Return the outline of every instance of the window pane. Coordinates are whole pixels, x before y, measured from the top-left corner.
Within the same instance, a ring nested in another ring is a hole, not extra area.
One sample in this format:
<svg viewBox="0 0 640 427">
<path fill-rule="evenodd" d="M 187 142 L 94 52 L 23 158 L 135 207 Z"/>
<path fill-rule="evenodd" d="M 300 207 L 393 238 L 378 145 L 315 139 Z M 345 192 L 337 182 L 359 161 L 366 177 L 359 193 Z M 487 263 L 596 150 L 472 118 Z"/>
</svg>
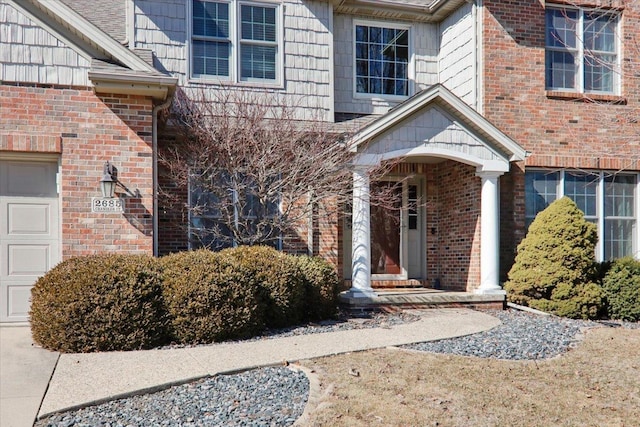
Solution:
<svg viewBox="0 0 640 427">
<path fill-rule="evenodd" d="M 558 47 L 572 49 L 577 48 L 576 26 L 577 18 L 577 11 L 556 9 L 546 9 L 546 47 Z"/>
<path fill-rule="evenodd" d="M 198 40 L 193 40 L 192 53 L 193 56 L 192 61 L 193 68 L 192 73 L 195 78 L 204 75 L 229 77 L 229 66 L 230 42 L 217 42 Z"/>
<path fill-rule="evenodd" d="M 610 259 L 633 255 L 633 243 L 636 225 L 635 214 L 635 200 L 634 193 L 636 185 L 636 176 L 620 174 L 607 177 L 605 177 L 605 234 L 604 238 L 605 246 L 605 258 Z"/>
<path fill-rule="evenodd" d="M 525 179 L 525 217 L 532 220 L 539 212 L 543 210 L 552 202 L 557 198 L 558 173 L 554 172 L 526 172 Z"/>
<path fill-rule="evenodd" d="M 605 215 L 617 217 L 635 217 L 634 208 L 635 203 L 634 196 L 634 191 L 636 184 L 635 176 L 631 175 L 614 175 L 605 178 Z"/>
<path fill-rule="evenodd" d="M 229 5 L 225 3 L 206 2 L 199 0 L 193 0 L 193 34 L 199 36 L 229 38 Z"/>
<path fill-rule="evenodd" d="M 575 78 L 578 69 L 575 60 L 574 54 L 569 52 L 555 51 L 546 50 L 546 87 L 551 88 L 559 88 L 576 89 L 576 83 Z"/>
<path fill-rule="evenodd" d="M 276 17 L 275 8 L 268 7 L 252 6 L 243 5 L 241 8 L 241 39 L 246 40 L 267 41 L 276 42 Z"/>
<path fill-rule="evenodd" d="M 605 259 L 609 260 L 633 255 L 633 236 L 635 232 L 635 220 L 611 219 L 605 219 Z"/>
<path fill-rule="evenodd" d="M 391 28 L 371 27 L 356 25 L 356 34 L 355 52 L 356 60 L 356 92 L 361 93 L 370 93 L 407 96 L 408 92 L 408 63 L 409 59 L 408 42 L 408 30 Z"/>
<path fill-rule="evenodd" d="M 611 53 L 615 52 L 615 31 L 617 24 L 617 17 L 610 15 L 603 15 L 595 13 L 586 13 L 584 17 L 584 43 L 585 49 Z"/>
<path fill-rule="evenodd" d="M 191 217 L 191 244 L 192 248 L 205 248 L 216 251 L 231 247 L 233 246 L 233 235 L 231 231 L 225 224 L 218 220 L 209 218 Z"/>
<path fill-rule="evenodd" d="M 594 218 L 597 217 L 597 188 L 599 177 L 597 174 L 577 173 L 565 171 L 564 190 L 565 195 L 571 198 L 577 205 L 580 210 L 588 217 Z"/>
<path fill-rule="evenodd" d="M 268 46 L 258 46 L 246 44 L 242 44 L 241 49 L 241 77 L 244 79 L 259 79 L 276 80 L 276 47 Z"/>
<path fill-rule="evenodd" d="M 616 61 L 616 57 L 612 55 L 591 54 L 584 57 L 584 71 L 585 91 L 600 91 L 613 92 L 614 69 Z"/>
</svg>

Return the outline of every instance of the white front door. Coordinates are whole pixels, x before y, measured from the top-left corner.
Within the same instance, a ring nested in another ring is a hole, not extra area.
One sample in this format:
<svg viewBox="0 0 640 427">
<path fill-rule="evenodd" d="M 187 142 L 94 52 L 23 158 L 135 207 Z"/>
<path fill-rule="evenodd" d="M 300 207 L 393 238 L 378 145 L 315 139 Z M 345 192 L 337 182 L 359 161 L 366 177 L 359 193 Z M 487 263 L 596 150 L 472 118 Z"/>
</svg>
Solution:
<svg viewBox="0 0 640 427">
<path fill-rule="evenodd" d="M 0 322 L 22 322 L 28 320 L 31 288 L 36 280 L 60 261 L 59 205 L 56 181 L 57 163 L 6 160 L 0 162 Z"/>
</svg>

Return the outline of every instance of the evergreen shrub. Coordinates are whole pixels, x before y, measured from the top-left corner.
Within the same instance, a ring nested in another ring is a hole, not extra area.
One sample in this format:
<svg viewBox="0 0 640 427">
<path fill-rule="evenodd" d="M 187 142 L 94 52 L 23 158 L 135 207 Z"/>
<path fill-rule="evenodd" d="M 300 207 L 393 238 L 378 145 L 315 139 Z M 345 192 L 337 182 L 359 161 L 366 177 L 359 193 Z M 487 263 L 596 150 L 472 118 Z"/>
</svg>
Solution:
<svg viewBox="0 0 640 427">
<path fill-rule="evenodd" d="M 528 306 L 565 317 L 574 318 L 597 318 L 601 313 L 603 306 L 603 290 L 593 281 L 596 270 L 594 255 L 597 233 L 595 225 L 585 220 L 583 214 L 571 199 L 564 197 L 554 202 L 536 216 L 525 237 L 518 247 L 517 255 L 504 287 L 509 301 L 514 303 Z"/>
<path fill-rule="evenodd" d="M 324 259 L 317 257 L 300 256 L 295 257 L 298 267 L 301 271 L 304 278 L 305 292 L 304 307 L 305 305 L 305 320 L 310 320 L 315 321 L 330 318 L 337 314 L 338 300 L 338 295 L 340 283 L 335 267 Z"/>
<path fill-rule="evenodd" d="M 168 339 L 167 331 L 168 319 L 162 300 L 160 271 L 154 258 L 144 255 L 124 255 L 102 254 L 74 258 L 63 261 L 38 280 L 33 288 L 30 315 L 31 328 L 34 341 L 45 348 L 63 352 L 85 352 L 119 350 L 133 350 L 149 348 L 165 343 Z"/>
<path fill-rule="evenodd" d="M 233 259 L 240 270 L 237 273 L 245 283 L 258 287 L 262 300 L 265 305 L 264 322 L 267 328 L 279 328 L 299 324 L 304 318 L 304 303 L 305 281 L 302 273 L 296 262 L 294 256 L 288 255 L 266 246 L 240 246 L 220 251 L 221 255 Z"/>
<path fill-rule="evenodd" d="M 628 321 L 640 321 L 640 261 L 634 259 L 630 257 L 625 257 L 612 262 L 610 267 L 604 276 L 602 284 L 605 293 L 607 304 L 607 313 L 610 318 Z"/>
<path fill-rule="evenodd" d="M 263 307 L 260 300 L 259 289 L 252 278 L 245 275 L 239 261 L 221 252 L 214 252 L 202 250 L 183 252 L 166 256 L 160 259 L 163 269 L 163 294 L 171 319 L 171 330 L 173 339 L 181 343 L 209 343 L 228 339 L 247 338 L 255 335 L 264 329 L 263 318 Z"/>
</svg>

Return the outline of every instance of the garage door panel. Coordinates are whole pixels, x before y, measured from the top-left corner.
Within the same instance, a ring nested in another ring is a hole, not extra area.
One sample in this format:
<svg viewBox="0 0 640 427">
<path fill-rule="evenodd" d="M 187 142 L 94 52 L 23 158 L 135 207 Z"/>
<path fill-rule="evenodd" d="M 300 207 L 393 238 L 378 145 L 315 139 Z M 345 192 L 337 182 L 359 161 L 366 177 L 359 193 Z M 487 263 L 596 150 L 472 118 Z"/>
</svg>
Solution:
<svg viewBox="0 0 640 427">
<path fill-rule="evenodd" d="M 37 204 L 29 203 L 7 203 L 7 217 L 8 221 L 7 228 L 7 234 L 10 236 L 17 234 L 44 235 L 51 235 L 51 221 L 50 202 Z"/>
<path fill-rule="evenodd" d="M 31 288 L 28 282 L 27 284 L 19 285 L 8 286 L 7 299 L 6 298 L 7 304 L 6 311 L 8 320 L 16 319 L 17 320 L 22 320 L 27 317 L 30 308 Z"/>
<path fill-rule="evenodd" d="M 57 195 L 56 184 L 56 173 L 57 165 L 48 163 L 14 162 L 4 162 L 0 176 L 0 196 L 17 197 L 54 197 Z"/>
<path fill-rule="evenodd" d="M 9 244 L 7 249 L 8 261 L 7 275 L 11 278 L 13 276 L 40 276 L 47 272 L 50 268 L 50 245 L 44 244 L 39 245 L 21 244 Z"/>
</svg>

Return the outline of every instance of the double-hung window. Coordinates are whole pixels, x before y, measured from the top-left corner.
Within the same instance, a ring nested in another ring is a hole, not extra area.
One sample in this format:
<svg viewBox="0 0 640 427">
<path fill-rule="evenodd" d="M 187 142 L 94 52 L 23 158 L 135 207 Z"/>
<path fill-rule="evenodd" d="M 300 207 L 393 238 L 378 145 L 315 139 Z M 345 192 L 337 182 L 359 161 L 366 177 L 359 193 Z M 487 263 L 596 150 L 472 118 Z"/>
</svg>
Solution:
<svg viewBox="0 0 640 427">
<path fill-rule="evenodd" d="M 619 69 L 618 38 L 618 24 L 619 18 L 617 14 L 600 10 L 593 10 L 574 8 L 558 8 L 552 7 L 546 9 L 546 35 L 545 39 L 546 51 L 546 89 L 586 93 L 600 93 L 613 94 L 617 92 Z"/>
<path fill-rule="evenodd" d="M 360 94 L 374 94 L 392 96 L 409 96 L 409 61 L 410 57 L 409 46 L 409 27 L 403 26 L 390 26 L 367 23 L 355 23 L 355 93 Z"/>
<path fill-rule="evenodd" d="M 281 31 L 279 25 L 279 6 L 275 4 L 236 1 L 192 0 L 192 14 L 191 73 L 192 78 L 216 78 L 221 80 L 272 83 L 277 83 L 280 77 Z"/>
<path fill-rule="evenodd" d="M 585 215 L 585 219 L 597 225 L 599 236 L 596 252 L 598 260 L 607 260 L 627 256 L 634 256 L 640 259 L 640 232 L 638 228 L 640 213 L 640 175 L 636 173 L 625 173 L 589 172 L 565 170 L 557 171 L 534 170 L 525 172 L 525 210 L 527 227 L 532 222 L 536 214 L 548 206 L 551 202 L 563 196 L 571 198 Z"/>
</svg>

